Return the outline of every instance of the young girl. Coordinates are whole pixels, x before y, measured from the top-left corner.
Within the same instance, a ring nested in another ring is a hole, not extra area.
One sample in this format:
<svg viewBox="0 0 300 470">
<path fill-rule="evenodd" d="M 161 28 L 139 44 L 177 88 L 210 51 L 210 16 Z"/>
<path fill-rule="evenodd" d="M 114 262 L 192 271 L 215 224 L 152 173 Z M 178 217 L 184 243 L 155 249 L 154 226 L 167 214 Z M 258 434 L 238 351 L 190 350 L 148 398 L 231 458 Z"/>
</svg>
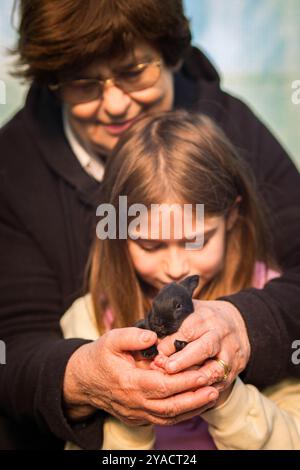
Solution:
<svg viewBox="0 0 300 470">
<path fill-rule="evenodd" d="M 116 208 L 116 215 L 120 215 L 119 196 L 127 196 L 127 207 L 142 203 L 148 210 L 146 222 L 132 228 L 132 215 L 127 222 L 128 239 L 118 239 L 119 229 L 117 225 L 116 239 L 95 240 L 90 272 L 90 294 L 77 300 L 63 318 L 61 324 L 66 337 L 83 337 L 95 339 L 110 329 L 131 326 L 148 312 L 153 298 L 160 289 L 169 282 L 181 280 L 189 275 L 198 274 L 201 278 L 193 298 L 212 301 L 223 295 L 230 294 L 249 287 L 261 288 L 270 280 L 280 275 L 270 248 L 270 241 L 263 204 L 256 194 L 254 182 L 247 167 L 221 130 L 208 117 L 177 111 L 143 119 L 119 142 L 108 163 L 100 199 Z M 160 426 L 128 427 L 112 417 L 105 422 L 103 448 L 135 449 L 144 448 L 169 449 L 289 449 L 300 448 L 300 384 L 296 381 L 286 381 L 262 393 L 252 386 L 244 384 L 238 377 L 234 384 L 221 395 L 216 407 L 200 416 L 172 426 Z M 196 249 L 187 249 L 186 243 L 197 235 L 196 209 L 193 213 L 192 222 L 179 240 L 175 235 L 177 220 L 184 222 L 179 213 L 184 204 L 204 204 L 204 244 Z M 163 214 L 156 222 L 157 236 L 150 234 L 152 204 L 178 204 L 170 221 L 170 237 L 162 235 Z"/>
</svg>

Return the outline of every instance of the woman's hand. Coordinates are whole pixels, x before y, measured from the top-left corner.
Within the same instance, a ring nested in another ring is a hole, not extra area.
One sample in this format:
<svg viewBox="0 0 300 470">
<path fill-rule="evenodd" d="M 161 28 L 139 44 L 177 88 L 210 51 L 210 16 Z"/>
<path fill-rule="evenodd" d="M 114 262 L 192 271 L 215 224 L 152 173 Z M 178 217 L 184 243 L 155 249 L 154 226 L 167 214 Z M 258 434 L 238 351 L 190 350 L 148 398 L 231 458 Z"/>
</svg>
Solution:
<svg viewBox="0 0 300 470">
<path fill-rule="evenodd" d="M 227 301 L 194 301 L 194 313 L 188 316 L 176 333 L 165 338 L 158 344 L 159 355 L 154 360 L 154 364 L 159 367 L 163 367 L 168 373 L 177 373 L 196 365 L 203 365 L 199 370 L 203 385 L 209 385 L 216 384 L 216 388 L 220 391 L 227 387 L 247 365 L 250 354 L 250 345 L 245 324 L 242 317 L 236 307 Z M 176 353 L 174 345 L 175 338 L 189 343 L 184 349 Z M 229 366 L 231 371 L 224 382 L 225 368 L 213 358 L 220 359 Z"/>
<path fill-rule="evenodd" d="M 137 328 L 124 328 L 112 330 L 93 342 L 82 346 L 72 355 L 67 365 L 64 381 L 63 394 L 68 417 L 72 419 L 84 419 L 92 410 L 101 409 L 115 416 L 128 424 L 144 424 L 149 423 L 165 425 L 171 425 L 197 415 L 215 404 L 218 397 L 218 391 L 213 387 L 200 386 L 198 382 L 199 376 L 199 370 L 192 370 L 170 375 L 157 370 L 144 370 L 137 365 L 132 353 L 149 347 L 156 343 L 157 338 L 155 333 Z"/>
</svg>

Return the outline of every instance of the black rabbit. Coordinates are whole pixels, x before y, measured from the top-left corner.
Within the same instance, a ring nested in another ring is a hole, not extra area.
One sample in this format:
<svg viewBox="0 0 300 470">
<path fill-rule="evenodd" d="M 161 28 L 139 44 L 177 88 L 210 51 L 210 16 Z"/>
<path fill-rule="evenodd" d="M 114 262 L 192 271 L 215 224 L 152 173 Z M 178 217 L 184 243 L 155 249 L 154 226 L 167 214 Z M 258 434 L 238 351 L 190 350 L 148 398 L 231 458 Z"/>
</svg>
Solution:
<svg viewBox="0 0 300 470">
<path fill-rule="evenodd" d="M 173 282 L 162 288 L 155 298 L 150 311 L 144 319 L 137 322 L 134 326 L 145 329 L 152 330 L 157 334 L 158 338 L 162 338 L 175 333 L 188 315 L 194 311 L 192 299 L 193 293 L 199 282 L 199 275 L 191 275 L 179 283 Z M 155 344 L 153 346 L 142 351 L 141 352 L 144 357 L 148 359 L 152 359 L 159 353 Z M 174 344 L 177 352 L 185 347 L 187 342 L 175 340 Z"/>
</svg>

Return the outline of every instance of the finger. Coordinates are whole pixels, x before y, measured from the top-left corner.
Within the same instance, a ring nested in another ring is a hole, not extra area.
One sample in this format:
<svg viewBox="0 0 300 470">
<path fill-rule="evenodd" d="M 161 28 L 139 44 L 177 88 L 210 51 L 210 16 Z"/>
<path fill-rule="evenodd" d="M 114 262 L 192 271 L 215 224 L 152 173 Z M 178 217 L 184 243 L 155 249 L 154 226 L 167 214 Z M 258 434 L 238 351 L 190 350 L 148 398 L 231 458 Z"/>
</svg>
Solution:
<svg viewBox="0 0 300 470">
<path fill-rule="evenodd" d="M 132 377 L 131 381 L 134 389 L 141 390 L 144 398 L 149 399 L 162 399 L 170 397 L 177 394 L 197 389 L 202 385 L 202 376 L 200 373 L 199 369 L 195 370 L 190 370 L 171 375 L 158 371 L 152 370 L 144 371 L 140 369 L 138 370 L 132 371 Z M 200 384 L 199 381 L 199 374 L 200 376 Z"/>
<path fill-rule="evenodd" d="M 152 361 L 150 365 L 150 369 L 160 371 L 165 374 L 166 374 L 166 373 L 165 369 L 159 366 L 153 361 Z"/>
<path fill-rule="evenodd" d="M 194 410 L 190 412 L 179 415 L 177 417 L 173 418 L 173 422 L 169 423 L 171 424 L 175 424 L 192 418 L 196 416 L 201 416 L 201 414 L 208 410 L 212 408 L 216 405 L 217 401 L 218 400 L 213 400 L 215 401 L 212 401 L 198 409 Z"/>
<path fill-rule="evenodd" d="M 153 424 L 160 425 L 164 426 L 173 425 L 177 423 L 182 422 L 200 415 L 217 404 L 217 400 L 214 400 L 199 408 L 188 412 L 184 413 L 178 415 L 173 418 L 162 418 L 158 416 L 151 414 L 147 413 L 142 409 L 134 409 L 134 412 L 130 411 L 130 417 L 128 414 L 128 407 L 125 407 L 115 402 L 113 406 L 109 412 L 117 418 L 129 425 L 138 425 Z"/>
<path fill-rule="evenodd" d="M 224 380 L 225 371 L 223 366 L 215 360 L 207 360 L 204 365 L 200 367 L 199 371 L 200 377 L 199 379 L 201 384 L 201 379 L 203 380 L 202 384 L 205 385 L 219 384 L 218 389 L 224 389 L 225 385 L 230 383 L 229 378 L 230 380 L 229 374 L 225 381 Z M 224 360 L 225 364 L 229 364 L 229 362 Z"/>
<path fill-rule="evenodd" d="M 200 317 L 199 312 L 195 312 L 188 316 L 184 321 L 177 332 L 171 335 L 166 337 L 159 342 L 158 349 L 159 353 L 169 356 L 173 354 L 176 350 L 174 344 L 175 340 L 185 341 L 189 343 L 197 339 L 203 335 L 208 331 L 209 327 L 202 312 Z M 197 308 L 199 311 L 199 305 L 197 304 L 201 301 L 197 301 L 195 309 Z M 202 306 L 203 310 L 204 308 L 203 304 Z"/>
<path fill-rule="evenodd" d="M 124 328 L 114 329 L 105 334 L 108 347 L 116 352 L 129 351 L 137 351 L 145 349 L 151 346 L 156 343 L 157 337 L 156 333 L 149 330 L 143 330 L 139 328 L 132 327 L 128 328 Z"/>
<path fill-rule="evenodd" d="M 194 411 L 206 406 L 210 403 L 216 401 L 220 393 L 213 387 L 202 387 L 202 388 L 192 391 L 187 392 L 161 400 L 149 400 L 146 404 L 148 413 L 154 417 L 172 419 L 187 413 L 193 413 Z"/>
<path fill-rule="evenodd" d="M 178 332 L 176 333 L 168 336 L 162 339 L 159 343 L 157 347 L 159 353 L 165 355 L 165 356 L 169 356 L 175 353 L 176 351 L 174 344 L 175 340 L 179 338 L 179 334 Z"/>
<path fill-rule="evenodd" d="M 157 366 L 161 368 L 165 368 L 165 366 L 168 360 L 168 356 L 166 356 L 160 353 L 154 358 L 153 363 Z"/>
<path fill-rule="evenodd" d="M 166 368 L 166 364 L 168 360 L 168 357 L 159 355 L 153 360 L 152 365 L 153 363 L 153 368 L 158 368 L 156 369 L 162 370 L 166 373 L 167 373 Z M 194 365 L 196 366 L 192 366 L 184 370 L 199 370 L 199 365 Z"/>
<path fill-rule="evenodd" d="M 173 418 L 162 418 L 154 416 L 147 417 L 147 421 L 152 423 L 156 425 L 167 426 L 169 426 L 174 425 L 179 423 L 193 418 L 196 416 L 201 416 L 201 414 L 210 409 L 216 405 L 217 401 L 213 401 L 208 404 L 198 409 L 196 409 L 190 412 L 181 414 Z"/>
<path fill-rule="evenodd" d="M 168 359 L 164 365 L 167 372 L 171 374 L 184 370 L 192 366 L 199 365 L 209 358 L 216 356 L 219 352 L 221 346 L 219 337 L 216 331 L 211 330 L 200 338 L 190 343 L 182 350 L 172 355 L 172 357 Z"/>
<path fill-rule="evenodd" d="M 194 323 L 192 330 L 186 327 L 182 327 L 175 333 L 162 339 L 160 343 L 158 344 L 157 348 L 159 353 L 168 357 L 172 355 L 177 351 L 174 344 L 176 340 L 188 342 L 189 343 L 200 337 L 199 329 L 198 329 L 196 324 Z M 189 333 L 193 330 L 193 334 Z"/>
<path fill-rule="evenodd" d="M 214 406 L 219 396 L 219 392 L 213 387 L 204 387 L 191 392 L 187 392 L 183 394 L 164 399 L 148 400 L 134 406 L 131 402 L 127 404 L 117 399 L 112 400 L 107 407 L 106 411 L 127 423 L 145 424 L 145 422 L 152 422 L 153 424 L 170 425 L 193 417 Z"/>
</svg>

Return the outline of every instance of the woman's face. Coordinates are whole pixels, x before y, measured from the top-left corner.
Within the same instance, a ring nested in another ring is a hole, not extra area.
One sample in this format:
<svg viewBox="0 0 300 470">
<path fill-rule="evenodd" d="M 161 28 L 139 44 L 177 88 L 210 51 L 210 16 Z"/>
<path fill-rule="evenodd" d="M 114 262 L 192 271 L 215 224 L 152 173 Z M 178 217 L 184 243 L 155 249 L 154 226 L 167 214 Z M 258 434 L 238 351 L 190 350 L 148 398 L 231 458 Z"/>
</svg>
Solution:
<svg viewBox="0 0 300 470">
<path fill-rule="evenodd" d="M 172 108 L 174 95 L 173 90 L 173 70 L 162 62 L 160 78 L 151 87 L 137 92 L 126 93 L 112 83 L 106 86 L 102 98 L 90 102 L 73 105 L 66 104 L 67 113 L 72 127 L 84 145 L 99 154 L 112 150 L 122 133 L 126 131 L 136 120 L 151 112 L 158 112 L 167 111 Z M 135 47 L 133 57 L 132 54 L 122 60 L 114 60 L 106 63 L 96 62 L 82 71 L 76 78 L 112 78 L 133 63 L 139 64 L 148 61 L 162 60 L 160 54 L 150 45 L 145 42 Z"/>
<path fill-rule="evenodd" d="M 222 216 L 217 216 L 205 217 L 204 224 L 204 246 L 196 250 L 187 249 L 185 245 L 190 236 L 185 231 L 185 239 L 178 240 L 174 239 L 161 239 L 141 238 L 137 240 L 128 239 L 128 250 L 135 269 L 142 279 L 156 289 L 161 289 L 164 285 L 173 281 L 179 281 L 190 275 L 200 274 L 199 290 L 204 286 L 204 285 L 221 271 L 223 267 L 225 257 L 226 241 L 226 232 L 232 228 L 237 216 L 237 211 L 226 219 Z"/>
</svg>

